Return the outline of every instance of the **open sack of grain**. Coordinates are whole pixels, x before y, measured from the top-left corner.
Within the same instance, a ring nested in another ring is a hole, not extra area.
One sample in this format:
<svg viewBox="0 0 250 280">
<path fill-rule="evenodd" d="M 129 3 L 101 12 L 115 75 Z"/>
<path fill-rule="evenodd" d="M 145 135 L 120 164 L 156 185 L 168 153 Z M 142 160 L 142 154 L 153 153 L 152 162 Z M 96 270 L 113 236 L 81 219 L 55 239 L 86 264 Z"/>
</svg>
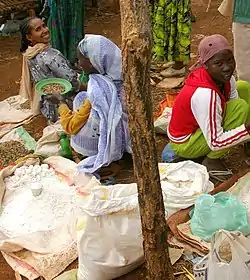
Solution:
<svg viewBox="0 0 250 280">
<path fill-rule="evenodd" d="M 1 204 L 0 227 L 0 249 L 6 260 L 16 272 L 23 275 L 27 278 L 32 280 L 42 275 L 46 280 L 52 279 L 62 272 L 65 268 L 77 258 L 76 233 L 76 227 L 77 211 L 75 202 L 77 189 L 73 182 L 77 165 L 73 162 L 58 156 L 48 158 L 42 162 L 37 158 L 29 158 L 15 166 L 9 166 L 0 171 L 0 200 Z M 32 184 L 42 184 L 42 191 L 40 195 L 36 196 L 32 192 Z M 84 186 L 94 178 L 85 176 Z"/>
<path fill-rule="evenodd" d="M 13 96 L 6 99 L 0 102 L 0 138 L 2 137 L 14 128 L 19 126 L 27 121 L 33 117 L 32 111 L 31 111 L 29 103 L 26 99 L 18 95 L 17 96 Z"/>
</svg>

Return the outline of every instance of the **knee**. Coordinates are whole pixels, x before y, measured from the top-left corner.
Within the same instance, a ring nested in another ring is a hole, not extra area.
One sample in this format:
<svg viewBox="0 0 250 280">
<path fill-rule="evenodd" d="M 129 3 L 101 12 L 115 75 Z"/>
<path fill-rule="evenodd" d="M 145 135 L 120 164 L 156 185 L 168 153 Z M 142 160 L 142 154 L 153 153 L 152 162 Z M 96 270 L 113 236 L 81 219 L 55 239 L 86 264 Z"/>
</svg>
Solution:
<svg viewBox="0 0 250 280">
<path fill-rule="evenodd" d="M 239 98 L 240 99 L 236 99 L 235 102 L 235 107 L 240 109 L 238 110 L 241 111 L 245 111 L 243 112 L 247 111 L 248 113 L 249 109 L 249 106 L 247 102 L 243 99 Z"/>
<path fill-rule="evenodd" d="M 249 106 L 247 102 L 243 99 L 239 98 L 238 99 L 234 99 L 229 101 L 228 104 L 229 106 L 233 106 L 231 107 L 234 112 L 234 114 L 235 118 L 244 120 L 247 119 L 247 118 L 249 114 Z"/>
<path fill-rule="evenodd" d="M 246 91 L 250 93 L 250 83 L 247 82 L 242 80 L 240 80 L 236 82 L 237 91 L 239 92 Z"/>
</svg>

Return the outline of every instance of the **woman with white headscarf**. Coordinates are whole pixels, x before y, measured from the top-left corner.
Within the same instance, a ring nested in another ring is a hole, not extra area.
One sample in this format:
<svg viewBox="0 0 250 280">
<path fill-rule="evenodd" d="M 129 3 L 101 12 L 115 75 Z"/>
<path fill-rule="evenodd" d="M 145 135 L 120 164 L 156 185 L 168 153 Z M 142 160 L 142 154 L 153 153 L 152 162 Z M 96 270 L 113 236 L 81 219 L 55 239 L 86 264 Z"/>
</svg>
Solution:
<svg viewBox="0 0 250 280">
<path fill-rule="evenodd" d="M 80 66 L 85 74 L 89 75 L 89 78 L 86 91 L 78 93 L 74 100 L 73 111 L 70 110 L 65 103 L 62 96 L 51 96 L 50 99 L 59 105 L 59 112 L 61 119 L 61 123 L 66 132 L 71 135 L 71 147 L 78 153 L 88 157 L 79 163 L 79 170 L 88 173 L 93 173 L 103 166 L 108 166 L 111 162 L 116 161 L 122 158 L 124 152 L 131 152 L 129 141 L 128 126 L 128 121 L 123 98 L 122 73 L 122 61 L 120 49 L 110 40 L 100 35 L 86 35 L 84 39 L 78 44 L 77 54 Z"/>
</svg>

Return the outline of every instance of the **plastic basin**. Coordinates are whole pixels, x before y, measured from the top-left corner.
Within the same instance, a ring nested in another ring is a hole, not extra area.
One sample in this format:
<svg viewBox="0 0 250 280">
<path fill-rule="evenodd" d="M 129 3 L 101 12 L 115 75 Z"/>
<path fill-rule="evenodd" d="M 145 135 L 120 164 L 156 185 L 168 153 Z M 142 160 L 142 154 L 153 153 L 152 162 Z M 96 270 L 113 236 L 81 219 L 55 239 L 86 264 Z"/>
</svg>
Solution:
<svg viewBox="0 0 250 280">
<path fill-rule="evenodd" d="M 72 90 L 72 86 L 70 82 L 64 79 L 58 78 L 47 78 L 42 80 L 37 83 L 36 83 L 35 87 L 35 91 L 40 94 L 43 95 L 48 95 L 44 93 L 42 89 L 44 88 L 42 87 L 53 84 L 57 84 L 63 86 L 64 86 L 65 90 L 61 93 L 63 95 L 71 91 Z"/>
</svg>

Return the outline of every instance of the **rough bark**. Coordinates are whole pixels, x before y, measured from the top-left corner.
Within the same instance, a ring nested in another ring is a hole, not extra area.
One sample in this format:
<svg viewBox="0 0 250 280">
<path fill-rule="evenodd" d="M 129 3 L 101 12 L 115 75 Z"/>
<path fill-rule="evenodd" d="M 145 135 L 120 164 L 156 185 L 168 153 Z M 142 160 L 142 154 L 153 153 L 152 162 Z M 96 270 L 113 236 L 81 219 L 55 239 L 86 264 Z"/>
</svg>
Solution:
<svg viewBox="0 0 250 280">
<path fill-rule="evenodd" d="M 98 0 L 92 0 L 92 5 L 93 7 L 97 7 L 98 5 Z"/>
<path fill-rule="evenodd" d="M 165 213 L 159 175 L 158 167 L 157 154 L 154 131 L 152 120 L 152 104 L 150 90 L 150 72 L 151 52 L 152 44 L 150 19 L 148 1 L 142 0 L 120 0 L 120 4 L 122 27 L 122 43 L 124 88 L 126 97 L 129 120 L 130 132 L 133 150 L 134 170 L 138 185 L 139 202 L 142 226 L 142 231 L 144 239 L 144 251 L 148 273 L 148 279 L 153 280 L 173 280 L 174 276 L 168 253 L 167 238 L 167 232 L 168 230 L 165 218 Z"/>
</svg>

